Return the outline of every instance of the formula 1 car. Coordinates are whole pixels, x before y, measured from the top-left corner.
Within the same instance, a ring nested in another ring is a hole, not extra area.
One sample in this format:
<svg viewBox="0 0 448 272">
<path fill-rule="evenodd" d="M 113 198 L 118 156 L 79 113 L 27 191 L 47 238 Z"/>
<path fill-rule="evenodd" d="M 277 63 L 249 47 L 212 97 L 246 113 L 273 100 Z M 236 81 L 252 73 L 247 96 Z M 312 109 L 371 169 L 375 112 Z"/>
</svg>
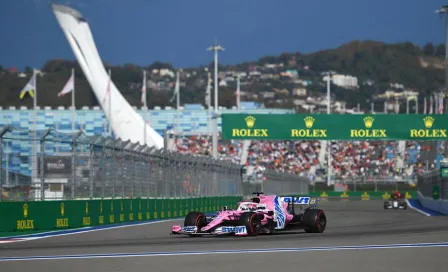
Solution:
<svg viewBox="0 0 448 272">
<path fill-rule="evenodd" d="M 405 197 L 398 192 L 393 192 L 390 198 L 390 199 L 384 202 L 384 209 L 407 209 L 407 203 Z"/>
<path fill-rule="evenodd" d="M 272 234 L 276 232 L 282 231 L 303 229 L 308 233 L 320 233 L 324 232 L 327 222 L 326 216 L 323 210 L 319 209 L 319 203 L 318 199 L 307 197 L 283 197 L 276 195 L 265 195 L 262 193 L 255 193 L 257 196 L 248 201 L 239 202 L 239 207 L 235 210 L 230 210 L 225 206 L 216 214 L 208 218 L 204 213 L 195 211 L 191 212 L 185 217 L 184 226 L 178 225 L 171 226 L 171 234 L 183 234 L 191 236 L 218 235 L 253 236 L 260 234 Z M 303 213 L 296 213 L 296 209 L 303 210 L 303 206 L 309 206 L 305 208 Z"/>
</svg>

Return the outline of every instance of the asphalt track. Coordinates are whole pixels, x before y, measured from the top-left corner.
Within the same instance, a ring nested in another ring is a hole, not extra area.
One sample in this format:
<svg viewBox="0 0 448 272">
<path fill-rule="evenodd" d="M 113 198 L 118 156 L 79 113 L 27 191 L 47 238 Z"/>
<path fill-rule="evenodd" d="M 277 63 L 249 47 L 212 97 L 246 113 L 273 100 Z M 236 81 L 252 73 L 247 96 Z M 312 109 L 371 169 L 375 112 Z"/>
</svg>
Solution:
<svg viewBox="0 0 448 272">
<path fill-rule="evenodd" d="M 320 204 L 328 216 L 327 230 L 322 234 L 307 234 L 302 231 L 269 236 L 247 237 L 212 237 L 192 238 L 185 236 L 170 235 L 170 225 L 177 222 L 166 222 L 41 239 L 16 243 L 0 244 L 0 271 L 67 272 L 92 271 L 96 272 L 125 271 L 171 271 L 194 272 L 209 271 L 217 272 L 234 270 L 277 271 L 283 270 L 296 271 L 416 271 L 445 270 L 448 265 L 448 244 L 441 246 L 428 245 L 424 247 L 419 245 L 407 246 L 392 245 L 387 248 L 373 248 L 367 245 L 380 245 L 448 242 L 448 217 L 427 217 L 413 210 L 383 210 L 381 201 L 353 201 L 349 202 L 331 201 Z M 35 260 L 18 260 L 4 261 L 3 257 L 19 257 L 50 256 L 49 259 Z M 68 257 L 53 257 L 63 255 L 80 255 L 72 259 Z M 265 252 L 246 252 L 252 249 L 261 249 Z M 109 255 L 116 253 L 123 253 L 135 255 Z M 354 248 L 341 248 L 341 246 L 358 246 Z M 106 254 L 103 256 L 92 256 L 88 254 Z M 284 248 L 280 250 L 272 248 Z"/>
</svg>

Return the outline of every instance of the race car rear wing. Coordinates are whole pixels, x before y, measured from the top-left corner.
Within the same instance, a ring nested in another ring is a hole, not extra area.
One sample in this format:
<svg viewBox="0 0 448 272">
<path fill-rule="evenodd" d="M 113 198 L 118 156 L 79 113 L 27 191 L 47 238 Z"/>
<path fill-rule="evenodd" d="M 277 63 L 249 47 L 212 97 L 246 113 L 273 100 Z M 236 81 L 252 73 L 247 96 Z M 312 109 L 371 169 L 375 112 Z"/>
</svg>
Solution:
<svg viewBox="0 0 448 272">
<path fill-rule="evenodd" d="M 293 196 L 289 197 L 282 197 L 282 200 L 287 203 L 288 203 L 288 205 L 294 213 L 295 209 L 297 208 L 301 210 L 302 210 L 304 206 L 308 206 L 308 207 L 304 209 L 319 209 L 320 202 L 320 198 L 304 197 L 296 197 Z"/>
</svg>

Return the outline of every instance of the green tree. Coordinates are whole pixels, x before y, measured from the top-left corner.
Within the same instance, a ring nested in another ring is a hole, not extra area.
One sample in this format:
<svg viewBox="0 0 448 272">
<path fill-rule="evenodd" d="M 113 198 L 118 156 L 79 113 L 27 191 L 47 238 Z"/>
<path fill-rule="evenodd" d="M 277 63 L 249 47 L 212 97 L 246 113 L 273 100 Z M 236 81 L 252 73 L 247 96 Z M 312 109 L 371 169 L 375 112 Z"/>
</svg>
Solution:
<svg viewBox="0 0 448 272">
<path fill-rule="evenodd" d="M 436 49 L 435 54 L 438 57 L 444 57 L 445 55 L 445 45 L 443 44 L 439 44 Z"/>
<path fill-rule="evenodd" d="M 425 56 L 434 56 L 435 54 L 435 48 L 433 44 L 434 43 L 429 42 L 425 44 L 423 48 L 423 52 Z"/>
</svg>

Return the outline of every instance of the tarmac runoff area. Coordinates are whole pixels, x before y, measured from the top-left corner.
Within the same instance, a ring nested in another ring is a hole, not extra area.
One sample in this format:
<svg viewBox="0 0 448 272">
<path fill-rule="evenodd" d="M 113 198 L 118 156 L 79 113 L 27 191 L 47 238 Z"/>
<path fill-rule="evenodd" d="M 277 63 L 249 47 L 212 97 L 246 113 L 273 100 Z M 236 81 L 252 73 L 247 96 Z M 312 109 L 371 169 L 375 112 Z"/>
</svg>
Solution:
<svg viewBox="0 0 448 272">
<path fill-rule="evenodd" d="M 384 210 L 382 201 L 331 201 L 321 203 L 321 207 L 326 211 L 328 222 L 326 231 L 322 234 L 307 234 L 302 231 L 283 233 L 270 236 L 246 237 L 216 237 L 210 236 L 193 238 L 186 236 L 170 235 L 170 226 L 183 220 L 159 222 L 142 225 L 88 232 L 13 243 L 0 244 L 0 271 L 67 272 L 92 271 L 96 272 L 125 271 L 169 271 L 196 272 L 207 271 L 220 272 L 236 270 L 275 271 L 374 271 L 419 271 L 444 270 L 448 265 L 448 216 L 429 217 L 412 209 L 404 210 Z"/>
</svg>

